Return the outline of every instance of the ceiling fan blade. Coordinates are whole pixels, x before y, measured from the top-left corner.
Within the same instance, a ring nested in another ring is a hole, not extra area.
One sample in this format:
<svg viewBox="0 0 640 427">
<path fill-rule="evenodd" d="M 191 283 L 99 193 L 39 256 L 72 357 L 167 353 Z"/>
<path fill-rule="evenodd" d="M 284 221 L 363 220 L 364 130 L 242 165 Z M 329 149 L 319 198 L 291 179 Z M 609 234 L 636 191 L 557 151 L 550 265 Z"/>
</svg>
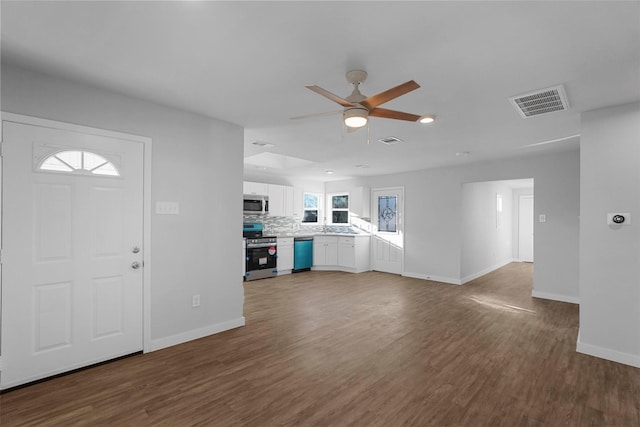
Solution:
<svg viewBox="0 0 640 427">
<path fill-rule="evenodd" d="M 369 112 L 369 116 L 385 118 L 401 120 L 416 122 L 421 118 L 421 116 L 413 114 L 392 110 L 380 108 L 375 108 Z"/>
<path fill-rule="evenodd" d="M 397 86 L 375 95 L 371 96 L 359 103 L 366 107 L 370 110 L 380 105 L 398 97 L 416 89 L 420 87 L 415 81 L 411 80 L 409 81 Z"/>
<path fill-rule="evenodd" d="M 344 107 L 350 107 L 354 106 L 354 104 L 318 86 L 314 85 L 306 85 L 307 88 L 333 101 Z"/>
<path fill-rule="evenodd" d="M 310 114 L 292 117 L 291 116 L 290 120 L 295 120 L 311 118 L 338 114 L 344 112 L 341 110 L 337 111 L 335 111 L 319 113 Z"/>
</svg>

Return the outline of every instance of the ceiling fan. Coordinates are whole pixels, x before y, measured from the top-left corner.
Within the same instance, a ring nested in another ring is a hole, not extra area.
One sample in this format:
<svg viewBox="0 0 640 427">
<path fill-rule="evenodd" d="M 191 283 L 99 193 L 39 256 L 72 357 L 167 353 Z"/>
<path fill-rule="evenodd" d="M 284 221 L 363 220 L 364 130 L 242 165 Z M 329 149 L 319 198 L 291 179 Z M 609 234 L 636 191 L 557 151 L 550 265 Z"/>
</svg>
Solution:
<svg viewBox="0 0 640 427">
<path fill-rule="evenodd" d="M 425 123 L 432 123 L 435 119 L 433 115 L 423 116 L 388 109 L 380 108 L 378 106 L 416 89 L 420 87 L 415 81 L 411 80 L 375 95 L 366 98 L 359 90 L 359 85 L 365 81 L 367 76 L 367 72 L 360 70 L 353 70 L 346 73 L 346 78 L 349 83 L 353 84 L 354 88 L 352 93 L 344 99 L 316 85 L 306 85 L 307 88 L 331 100 L 344 107 L 343 114 L 343 119 L 346 126 L 350 129 L 356 129 L 362 127 L 368 123 L 368 117 L 377 117 Z M 292 119 L 299 119 L 321 115 L 339 113 L 339 111 L 335 112 L 315 114 L 310 115 L 293 117 Z"/>
</svg>

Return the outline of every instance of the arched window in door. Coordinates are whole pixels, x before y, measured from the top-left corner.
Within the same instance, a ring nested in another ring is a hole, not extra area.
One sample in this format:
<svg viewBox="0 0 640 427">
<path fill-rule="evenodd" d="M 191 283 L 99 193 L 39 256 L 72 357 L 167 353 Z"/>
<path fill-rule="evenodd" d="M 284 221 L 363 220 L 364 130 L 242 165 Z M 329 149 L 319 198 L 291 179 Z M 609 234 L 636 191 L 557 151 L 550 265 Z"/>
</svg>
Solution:
<svg viewBox="0 0 640 427">
<path fill-rule="evenodd" d="M 37 169 L 44 171 L 60 172 L 110 176 L 120 176 L 120 173 L 114 164 L 98 154 L 87 151 L 68 150 L 52 154 L 43 160 Z"/>
</svg>

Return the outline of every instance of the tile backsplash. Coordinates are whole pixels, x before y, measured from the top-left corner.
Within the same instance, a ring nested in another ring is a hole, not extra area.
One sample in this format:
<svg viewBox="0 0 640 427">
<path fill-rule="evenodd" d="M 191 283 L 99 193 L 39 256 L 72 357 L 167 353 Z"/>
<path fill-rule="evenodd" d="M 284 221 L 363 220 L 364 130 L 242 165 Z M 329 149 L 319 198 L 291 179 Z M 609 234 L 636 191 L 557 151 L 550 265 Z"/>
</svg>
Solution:
<svg viewBox="0 0 640 427">
<path fill-rule="evenodd" d="M 270 235 L 289 234 L 293 233 L 298 234 L 310 233 L 314 234 L 323 232 L 334 233 L 358 233 L 370 231 L 370 223 L 362 220 L 352 221 L 352 225 L 339 226 L 335 225 L 329 225 L 325 226 L 318 224 L 311 225 L 302 223 L 298 220 L 290 217 L 286 217 L 255 214 L 243 214 L 243 222 L 258 222 L 264 225 L 263 235 Z"/>
</svg>

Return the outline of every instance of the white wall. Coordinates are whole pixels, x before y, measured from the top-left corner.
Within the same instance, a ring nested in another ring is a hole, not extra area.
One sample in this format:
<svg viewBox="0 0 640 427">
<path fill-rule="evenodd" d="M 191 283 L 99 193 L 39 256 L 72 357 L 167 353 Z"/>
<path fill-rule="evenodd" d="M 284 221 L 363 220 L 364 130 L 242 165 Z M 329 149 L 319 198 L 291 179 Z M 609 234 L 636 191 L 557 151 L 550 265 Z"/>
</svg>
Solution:
<svg viewBox="0 0 640 427">
<path fill-rule="evenodd" d="M 580 265 L 580 328 L 578 351 L 640 367 L 640 103 L 636 103 L 583 113 L 581 119 L 581 176 Z M 611 226 L 606 224 L 607 212 L 632 212 L 631 226 Z"/>
<path fill-rule="evenodd" d="M 460 283 L 462 278 L 460 262 L 461 256 L 462 193 L 462 183 L 473 182 L 533 178 L 535 182 L 535 216 L 541 213 L 547 214 L 547 223 L 534 223 L 535 249 L 534 293 L 538 296 L 559 300 L 577 302 L 579 297 L 578 280 L 578 250 L 579 182 L 580 152 L 575 147 L 567 151 L 521 158 L 514 158 L 459 166 L 425 170 L 385 176 L 369 177 L 326 183 L 326 192 L 339 191 L 356 186 L 382 187 L 405 186 L 405 253 L 404 274 L 452 283 Z"/>
<path fill-rule="evenodd" d="M 242 217 L 243 129 L 236 125 L 110 92 L 4 65 L 2 69 L 2 90 L 1 107 L 4 111 L 115 131 L 150 137 L 153 145 L 151 196 L 153 205 L 157 201 L 177 201 L 180 205 L 180 215 L 153 215 L 151 221 L 151 336 L 154 349 L 244 324 L 243 311 L 243 287 L 241 273 L 239 240 Z M 192 294 L 201 294 L 201 308 L 191 309 Z"/>
<path fill-rule="evenodd" d="M 502 266 L 513 260 L 512 251 L 513 234 L 512 225 L 512 188 L 502 182 L 478 182 L 462 184 L 462 205 L 461 282 L 465 283 Z M 498 221 L 497 202 L 497 195 L 502 196 L 502 212 Z"/>
<path fill-rule="evenodd" d="M 513 196 L 512 201 L 512 231 L 513 235 L 512 246 L 512 258 L 516 260 L 520 260 L 519 247 L 519 204 L 521 196 L 534 196 L 534 188 L 518 188 L 513 190 L 512 195 Z M 535 237 L 534 239 L 534 249 L 535 247 Z M 535 198 L 534 200 L 534 206 L 535 204 Z M 536 219 L 534 219 L 535 224 Z"/>
</svg>

